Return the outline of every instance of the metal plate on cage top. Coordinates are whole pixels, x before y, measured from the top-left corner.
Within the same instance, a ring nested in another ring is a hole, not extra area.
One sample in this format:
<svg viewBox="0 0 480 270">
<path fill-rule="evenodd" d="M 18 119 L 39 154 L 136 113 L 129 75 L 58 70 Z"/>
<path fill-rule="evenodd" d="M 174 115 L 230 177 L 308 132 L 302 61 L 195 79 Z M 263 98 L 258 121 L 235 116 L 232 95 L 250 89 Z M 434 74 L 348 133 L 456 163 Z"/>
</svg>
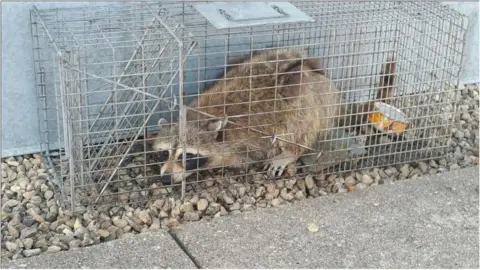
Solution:
<svg viewBox="0 0 480 270">
<path fill-rule="evenodd" d="M 199 4 L 195 4 L 195 9 L 211 23 L 215 28 L 220 29 L 270 24 L 275 24 L 299 22 L 315 22 L 312 18 L 288 2 L 211 2 L 213 3 Z"/>
</svg>

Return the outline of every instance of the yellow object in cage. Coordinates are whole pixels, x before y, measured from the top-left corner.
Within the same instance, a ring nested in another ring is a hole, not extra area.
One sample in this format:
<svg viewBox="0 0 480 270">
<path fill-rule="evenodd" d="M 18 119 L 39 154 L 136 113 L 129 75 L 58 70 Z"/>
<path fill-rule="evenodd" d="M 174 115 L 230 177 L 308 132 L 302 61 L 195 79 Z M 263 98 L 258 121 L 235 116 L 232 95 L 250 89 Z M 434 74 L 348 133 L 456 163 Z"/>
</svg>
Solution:
<svg viewBox="0 0 480 270">
<path fill-rule="evenodd" d="M 380 131 L 389 133 L 398 134 L 404 132 L 408 125 L 407 118 L 403 112 L 396 108 L 392 106 L 385 103 L 379 102 L 375 102 L 375 111 L 370 114 L 368 119 L 370 123 L 372 123 L 375 128 Z"/>
</svg>

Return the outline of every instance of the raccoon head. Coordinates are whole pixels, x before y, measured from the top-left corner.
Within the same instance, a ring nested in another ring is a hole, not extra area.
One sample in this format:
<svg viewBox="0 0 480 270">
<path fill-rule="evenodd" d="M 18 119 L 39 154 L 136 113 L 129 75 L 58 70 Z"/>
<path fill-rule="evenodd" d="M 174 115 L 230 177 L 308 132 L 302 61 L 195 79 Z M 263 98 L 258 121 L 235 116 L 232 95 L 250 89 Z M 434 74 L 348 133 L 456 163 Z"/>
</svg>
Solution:
<svg viewBox="0 0 480 270">
<path fill-rule="evenodd" d="M 157 122 L 160 129 L 153 144 L 153 149 L 156 153 L 160 162 L 160 175 L 170 174 L 174 184 L 179 183 L 185 178 L 200 170 L 205 169 L 210 165 L 216 165 L 217 155 L 219 150 L 217 145 L 218 143 L 216 139 L 220 130 L 225 127 L 225 121 L 220 120 L 216 120 L 200 122 L 187 122 L 186 127 L 186 140 L 185 147 L 180 143 L 178 123 L 168 123 L 168 121 L 162 118 Z M 185 171 L 183 175 L 184 170 L 182 160 L 184 151 L 186 156 Z"/>
</svg>

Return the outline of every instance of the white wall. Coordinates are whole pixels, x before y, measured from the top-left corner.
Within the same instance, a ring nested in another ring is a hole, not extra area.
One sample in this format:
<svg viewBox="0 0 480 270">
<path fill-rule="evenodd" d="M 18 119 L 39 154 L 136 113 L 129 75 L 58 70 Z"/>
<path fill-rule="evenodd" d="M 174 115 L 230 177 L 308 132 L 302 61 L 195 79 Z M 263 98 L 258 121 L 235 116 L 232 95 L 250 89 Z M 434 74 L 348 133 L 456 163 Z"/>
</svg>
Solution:
<svg viewBox="0 0 480 270">
<path fill-rule="evenodd" d="M 461 75 L 461 79 L 462 83 L 476 83 L 480 82 L 480 73 L 479 69 L 480 61 L 479 56 L 480 52 L 479 37 L 479 24 L 479 13 L 480 5 L 478 1 L 476 2 L 471 1 L 467 2 L 442 2 L 442 3 L 467 16 L 469 20 L 469 27 L 466 39 L 466 44 L 464 62 L 463 69 Z"/>
<path fill-rule="evenodd" d="M 32 53 L 32 44 L 30 34 L 30 10 L 34 4 L 41 8 L 70 7 L 84 5 L 96 5 L 105 3 L 92 3 L 70 2 L 66 3 L 56 2 L 43 3 L 39 2 L 31 2 L 15 3 L 2 3 L 2 114 L 2 157 L 36 152 L 40 151 L 40 142 L 37 113 L 36 89 L 35 88 Z M 468 31 L 466 53 L 461 80 L 465 83 L 480 82 L 479 67 L 479 2 L 444 2 L 449 6 L 469 17 L 470 27 Z"/>
</svg>

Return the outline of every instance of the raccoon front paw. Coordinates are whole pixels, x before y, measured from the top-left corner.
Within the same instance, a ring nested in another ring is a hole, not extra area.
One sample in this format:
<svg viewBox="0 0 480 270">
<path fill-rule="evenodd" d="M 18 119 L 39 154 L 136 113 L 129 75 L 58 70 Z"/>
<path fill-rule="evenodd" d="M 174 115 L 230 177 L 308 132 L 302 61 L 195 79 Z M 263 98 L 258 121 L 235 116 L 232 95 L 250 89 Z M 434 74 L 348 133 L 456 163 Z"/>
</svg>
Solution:
<svg viewBox="0 0 480 270">
<path fill-rule="evenodd" d="M 286 157 L 284 158 L 275 158 L 269 161 L 265 164 L 264 171 L 267 171 L 267 176 L 270 177 L 281 176 L 289 165 L 295 162 L 295 159 L 292 157 Z"/>
</svg>

